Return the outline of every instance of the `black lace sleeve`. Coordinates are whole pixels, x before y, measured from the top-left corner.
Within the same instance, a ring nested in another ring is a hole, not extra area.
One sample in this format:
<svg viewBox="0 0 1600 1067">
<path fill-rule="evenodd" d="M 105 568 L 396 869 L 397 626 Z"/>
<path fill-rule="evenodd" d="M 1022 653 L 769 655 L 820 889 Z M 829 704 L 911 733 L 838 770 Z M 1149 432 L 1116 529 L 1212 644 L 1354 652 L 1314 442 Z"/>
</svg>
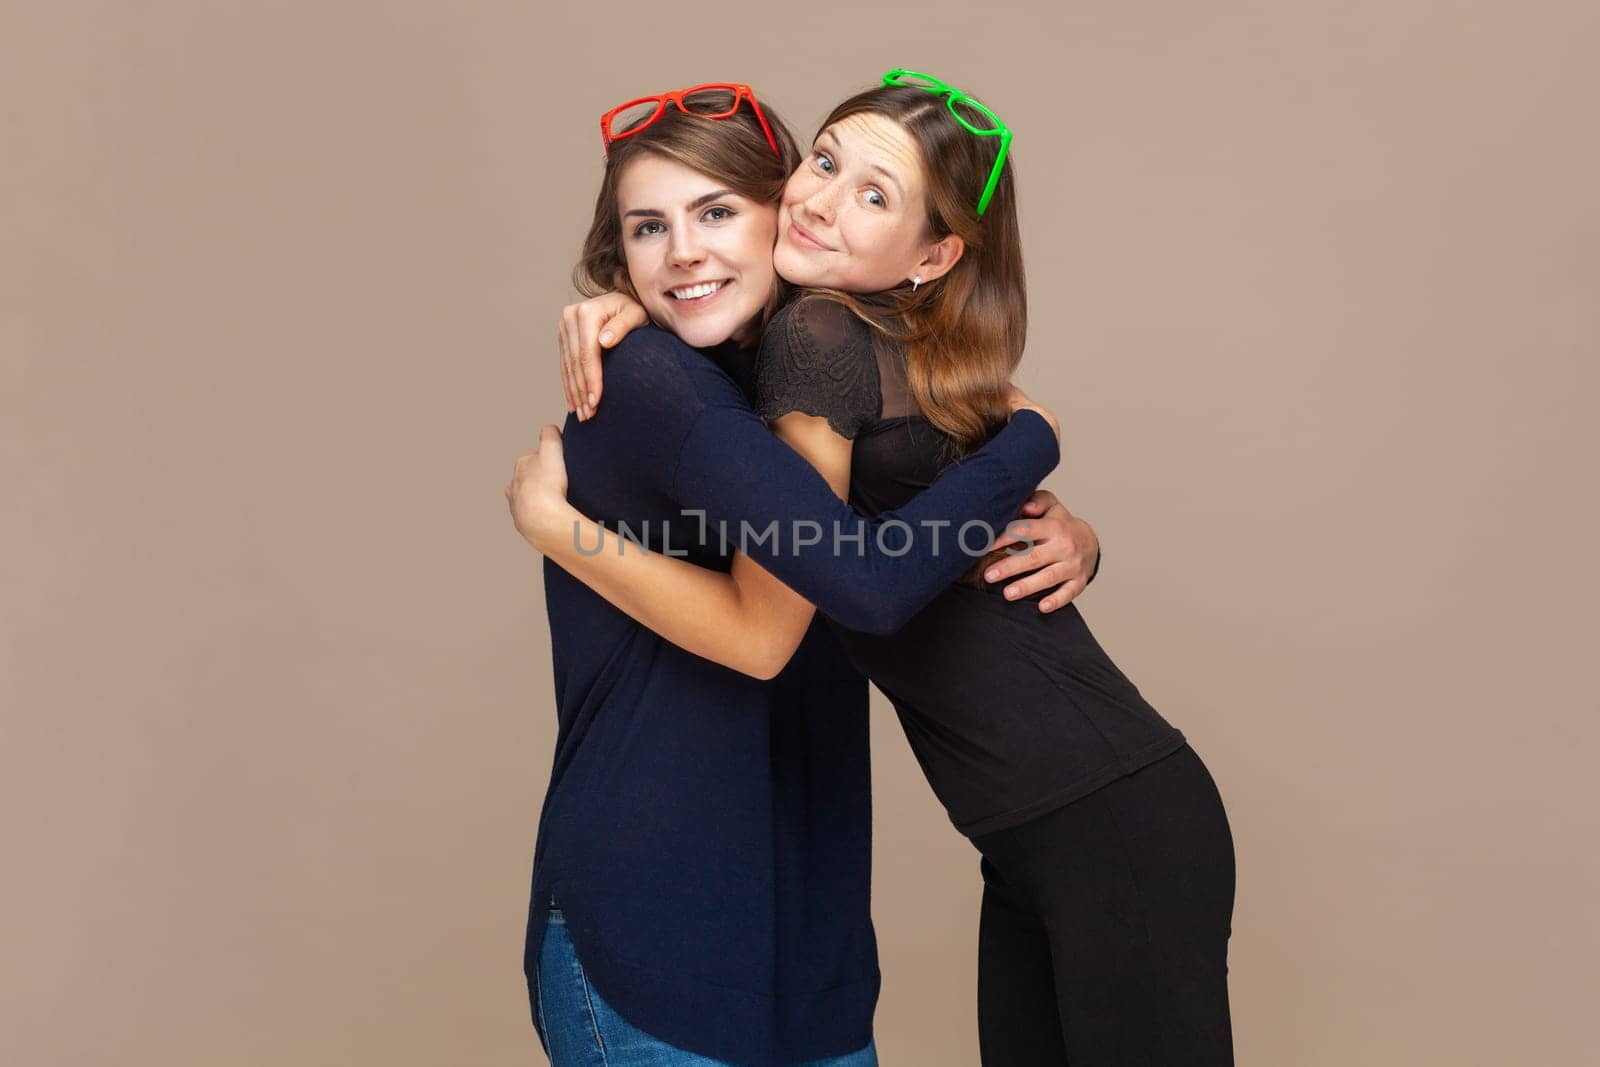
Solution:
<svg viewBox="0 0 1600 1067">
<path fill-rule="evenodd" d="M 767 421 L 795 412 L 826 418 L 832 430 L 851 440 L 869 423 L 879 417 L 881 400 L 877 366 L 870 327 L 837 301 L 813 297 L 799 300 L 776 314 L 762 338 L 755 374 L 756 411 Z"/>
</svg>

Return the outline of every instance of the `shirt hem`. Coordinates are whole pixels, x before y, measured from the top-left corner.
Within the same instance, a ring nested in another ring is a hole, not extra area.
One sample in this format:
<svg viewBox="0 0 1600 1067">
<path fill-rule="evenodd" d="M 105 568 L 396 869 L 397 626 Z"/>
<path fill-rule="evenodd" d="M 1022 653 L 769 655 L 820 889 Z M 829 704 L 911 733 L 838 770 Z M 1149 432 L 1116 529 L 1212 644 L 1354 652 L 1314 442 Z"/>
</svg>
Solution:
<svg viewBox="0 0 1600 1067">
<path fill-rule="evenodd" d="M 1187 742 L 1182 732 L 1174 728 L 1171 735 L 1154 742 L 1043 798 L 1004 812 L 962 822 L 952 821 L 961 834 L 971 838 L 1014 827 L 1067 805 L 1178 750 Z"/>
<path fill-rule="evenodd" d="M 586 913 L 581 893 L 564 892 L 565 883 L 557 881 L 542 889 L 536 908 L 542 942 L 551 894 L 567 919 L 567 930 L 589 980 L 611 1008 L 642 1032 L 692 1053 L 754 1067 L 781 1067 L 785 1064 L 850 1054 L 873 1040 L 872 1024 L 882 976 L 876 968 L 854 979 L 816 990 L 772 994 L 726 985 L 683 974 L 667 974 L 610 950 Z M 530 975 L 530 990 L 536 990 L 537 975 Z M 855 1025 L 842 1021 L 858 1015 Z"/>
</svg>

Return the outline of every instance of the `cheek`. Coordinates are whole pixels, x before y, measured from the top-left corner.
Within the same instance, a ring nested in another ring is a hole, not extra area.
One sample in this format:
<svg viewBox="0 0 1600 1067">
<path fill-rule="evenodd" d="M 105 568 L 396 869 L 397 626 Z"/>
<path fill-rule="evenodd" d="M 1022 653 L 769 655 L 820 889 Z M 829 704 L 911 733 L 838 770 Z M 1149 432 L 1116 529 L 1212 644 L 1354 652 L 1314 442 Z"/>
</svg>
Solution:
<svg viewBox="0 0 1600 1067">
<path fill-rule="evenodd" d="M 771 272 L 773 251 L 777 235 L 777 212 L 773 210 L 748 219 L 749 224 L 741 229 L 738 253 L 738 258 L 743 269 L 755 275 Z"/>
<path fill-rule="evenodd" d="M 635 241 L 624 239 L 623 249 L 625 269 L 636 290 L 648 289 L 650 271 L 649 258 Z"/>
<path fill-rule="evenodd" d="M 870 233 L 874 246 L 882 255 L 903 249 L 907 243 L 907 234 L 910 229 L 897 214 L 881 209 L 871 208 L 863 204 L 858 206 L 856 215 L 863 229 Z"/>
<path fill-rule="evenodd" d="M 803 168 L 794 174 L 785 186 L 782 202 L 786 206 L 800 202 L 812 195 L 815 179 Z"/>
<path fill-rule="evenodd" d="M 847 256 L 840 272 L 853 291 L 879 291 L 899 284 L 901 269 L 915 242 L 908 240 L 895 218 L 864 208 L 853 208 L 840 219 L 840 233 Z"/>
<path fill-rule="evenodd" d="M 657 274 L 660 256 L 652 254 L 651 245 L 630 241 L 624 241 L 624 262 L 628 277 L 647 312 L 654 317 L 659 317 L 665 298 L 660 295 Z"/>
</svg>

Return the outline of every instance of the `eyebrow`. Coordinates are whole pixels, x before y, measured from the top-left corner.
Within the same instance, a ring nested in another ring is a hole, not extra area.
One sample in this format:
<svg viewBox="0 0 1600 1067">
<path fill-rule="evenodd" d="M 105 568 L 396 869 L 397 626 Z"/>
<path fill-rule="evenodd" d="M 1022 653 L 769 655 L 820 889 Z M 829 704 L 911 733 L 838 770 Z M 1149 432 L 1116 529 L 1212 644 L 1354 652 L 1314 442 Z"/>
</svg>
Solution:
<svg viewBox="0 0 1600 1067">
<path fill-rule="evenodd" d="M 869 166 L 869 169 L 883 176 L 891 184 L 895 186 L 897 192 L 904 196 L 904 190 L 897 176 L 892 173 L 881 165 L 874 163 Z"/>
<path fill-rule="evenodd" d="M 688 204 L 687 209 L 692 211 L 716 200 L 737 195 L 732 189 L 721 188 L 700 196 Z M 630 210 L 624 213 L 623 218 L 633 217 L 664 218 L 666 214 L 659 209 L 647 208 Z"/>
<path fill-rule="evenodd" d="M 879 163 L 874 162 L 868 165 L 868 169 L 882 176 L 891 184 L 895 186 L 897 192 L 901 195 L 905 195 L 904 187 L 896 175 Z M 835 151 L 842 147 L 830 131 L 825 130 L 817 137 L 816 141 L 819 145 L 824 138 L 829 139 Z"/>
</svg>

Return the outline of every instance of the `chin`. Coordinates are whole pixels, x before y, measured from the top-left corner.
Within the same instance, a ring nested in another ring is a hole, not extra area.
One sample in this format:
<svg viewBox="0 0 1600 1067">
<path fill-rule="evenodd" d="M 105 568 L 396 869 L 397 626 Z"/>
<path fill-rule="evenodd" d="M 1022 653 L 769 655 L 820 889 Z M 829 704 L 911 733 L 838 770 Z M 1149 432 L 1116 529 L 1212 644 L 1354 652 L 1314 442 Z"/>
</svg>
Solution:
<svg viewBox="0 0 1600 1067">
<path fill-rule="evenodd" d="M 776 272 L 787 281 L 797 286 L 817 286 L 823 284 L 821 273 L 809 261 L 806 255 L 781 239 L 774 250 L 773 263 Z"/>
<path fill-rule="evenodd" d="M 719 320 L 708 320 L 672 324 L 673 332 L 690 347 L 703 348 L 715 346 L 727 341 L 737 330 L 739 323 L 723 322 Z"/>
</svg>

